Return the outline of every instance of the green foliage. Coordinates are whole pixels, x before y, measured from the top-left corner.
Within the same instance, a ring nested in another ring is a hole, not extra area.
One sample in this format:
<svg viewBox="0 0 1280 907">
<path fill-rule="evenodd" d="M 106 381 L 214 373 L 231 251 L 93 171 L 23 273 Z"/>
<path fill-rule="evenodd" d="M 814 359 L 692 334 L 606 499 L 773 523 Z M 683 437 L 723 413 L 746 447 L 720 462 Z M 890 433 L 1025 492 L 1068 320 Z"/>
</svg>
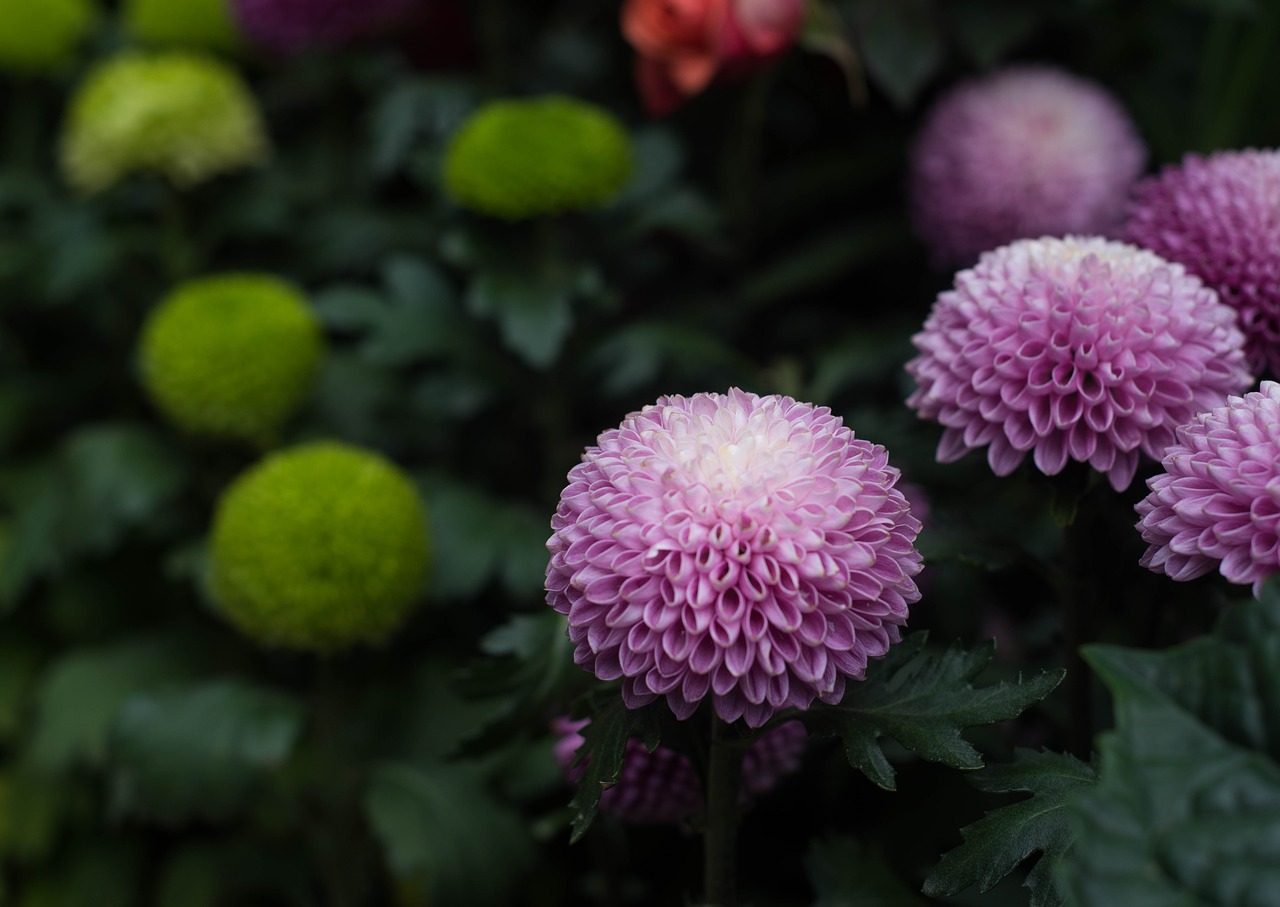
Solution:
<svg viewBox="0 0 1280 907">
<path fill-rule="evenodd" d="M 813 732 L 840 737 L 851 764 L 886 791 L 895 789 L 895 774 L 878 740 L 886 735 L 922 758 L 959 769 L 974 770 L 984 766 L 980 752 L 961 735 L 964 729 L 1014 718 L 1054 690 L 1065 674 L 1061 670 L 1042 673 L 1035 677 L 980 686 L 973 684 L 994 658 L 994 642 L 967 651 L 956 644 L 944 653 L 925 648 L 927 634 L 916 632 L 891 648 L 885 657 L 869 663 L 864 681 L 850 683 L 839 705 L 809 712 L 804 717 Z"/>
<path fill-rule="evenodd" d="M 1076 801 L 1071 816 L 1076 845 L 1058 871 L 1059 884 L 1073 903 L 1262 905 L 1280 898 L 1280 768 L 1275 741 L 1275 691 L 1280 685 L 1280 594 L 1272 583 L 1259 601 L 1236 605 L 1213 635 L 1160 653 L 1097 645 L 1086 648 L 1085 657 L 1115 698 L 1116 729 L 1099 738 L 1099 784 Z"/>
<path fill-rule="evenodd" d="M 376 453 L 333 442 L 316 442 L 274 454 L 239 477 L 220 498 L 212 532 L 211 590 L 222 614 L 257 643 L 324 652 L 382 640 L 401 623 L 421 597 L 430 562 L 430 545 L 421 501 L 414 487 L 398 468 Z"/>
<path fill-rule="evenodd" d="M 225 52 L 235 51 L 239 47 L 240 38 L 232 16 L 231 6 L 232 0 L 125 0 L 121 12 L 124 27 L 131 36 L 145 44 L 187 46 Z"/>
<path fill-rule="evenodd" d="M 233 681 L 215 681 L 194 686 L 134 694 L 121 705 L 111 728 L 108 753 L 113 811 L 123 815 L 137 815 L 165 824 L 224 819 L 243 806 L 261 775 L 282 765 L 288 758 L 301 731 L 304 714 L 301 704 L 282 694 Z"/>
<path fill-rule="evenodd" d="M 813 842 L 806 859 L 806 867 L 817 897 L 813 907 L 924 907 L 928 902 L 907 886 L 889 867 L 882 854 L 875 853 L 852 838 L 834 837 Z"/>
<path fill-rule="evenodd" d="M 495 801 L 473 770 L 459 766 L 435 765 L 420 767 L 390 764 L 378 767 L 372 775 L 364 799 L 365 814 L 383 846 L 388 867 L 406 889 L 424 903 L 461 903 L 492 905 L 508 903 L 516 881 L 532 860 L 531 839 L 516 815 Z"/>
<path fill-rule="evenodd" d="M 1057 907 L 1063 903 L 1052 881 L 1053 868 L 1075 842 L 1067 812 L 1075 797 L 1092 790 L 1098 781 L 1094 769 L 1070 755 L 1019 749 L 1012 763 L 987 765 L 970 779 L 979 790 L 995 793 L 1026 792 L 1033 796 L 989 812 L 986 816 L 961 830 L 965 843 L 944 855 L 925 882 L 924 893 L 933 897 L 953 895 L 974 884 L 987 892 L 1033 853 L 1040 854 L 1024 883 L 1031 891 L 1031 907 Z"/>
<path fill-rule="evenodd" d="M 628 741 L 634 737 L 642 740 L 651 753 L 658 745 L 660 738 L 659 704 L 636 710 L 626 708 L 617 690 L 605 689 L 590 697 L 587 711 L 592 721 L 580 732 L 584 740 L 575 754 L 574 764 L 585 766 L 570 806 L 573 812 L 571 842 L 580 840 L 595 820 L 602 792 L 618 781 Z"/>
</svg>

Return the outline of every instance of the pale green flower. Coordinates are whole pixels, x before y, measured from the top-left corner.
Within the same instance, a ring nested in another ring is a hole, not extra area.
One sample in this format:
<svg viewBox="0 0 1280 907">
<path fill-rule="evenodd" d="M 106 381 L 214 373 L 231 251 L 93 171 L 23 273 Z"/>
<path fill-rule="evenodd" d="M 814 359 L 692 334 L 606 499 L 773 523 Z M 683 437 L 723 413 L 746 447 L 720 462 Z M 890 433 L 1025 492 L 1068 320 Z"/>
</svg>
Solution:
<svg viewBox="0 0 1280 907">
<path fill-rule="evenodd" d="M 59 70 L 73 59 L 77 47 L 91 29 L 97 16 L 97 7 L 91 0 L 0 0 L 0 68 L 29 73 L 44 73 Z"/>
<path fill-rule="evenodd" d="M 140 365 L 143 382 L 154 404 L 174 425 L 191 434 L 269 443 L 308 395 L 325 347 L 319 324 L 298 288 L 270 275 L 232 274 L 191 280 L 175 288 L 149 316 L 141 335 Z"/>
<path fill-rule="evenodd" d="M 262 163 L 270 150 L 256 102 L 236 71 L 212 57 L 186 52 L 147 53 L 131 52 L 107 60 L 89 74 L 72 100 L 61 143 L 61 161 L 67 181 L 85 193 L 106 189 L 133 172 L 161 173 L 178 187 L 188 187 L 223 173 Z"/>
<path fill-rule="evenodd" d="M 338 443 L 318 442 L 276 453 L 241 475 L 224 493 L 217 506 L 212 533 L 211 590 L 221 613 L 244 634 L 265 645 L 329 652 L 360 643 L 377 643 L 399 627 L 422 595 L 430 564 L 430 548 L 423 504 L 412 482 L 394 465 L 376 453 Z"/>
<path fill-rule="evenodd" d="M 461 205 L 489 215 L 515 220 L 600 206 L 612 199 L 631 177 L 633 167 L 631 147 L 625 128 L 606 109 L 565 96 L 553 95 L 540 98 L 497 101 L 483 106 L 460 127 L 449 146 L 444 165 L 445 190 Z"/>
<path fill-rule="evenodd" d="M 240 37 L 231 12 L 229 0 L 123 0 L 121 15 L 126 31 L 136 39 L 146 44 L 186 46 L 224 52 L 233 52 L 240 46 Z"/>
</svg>

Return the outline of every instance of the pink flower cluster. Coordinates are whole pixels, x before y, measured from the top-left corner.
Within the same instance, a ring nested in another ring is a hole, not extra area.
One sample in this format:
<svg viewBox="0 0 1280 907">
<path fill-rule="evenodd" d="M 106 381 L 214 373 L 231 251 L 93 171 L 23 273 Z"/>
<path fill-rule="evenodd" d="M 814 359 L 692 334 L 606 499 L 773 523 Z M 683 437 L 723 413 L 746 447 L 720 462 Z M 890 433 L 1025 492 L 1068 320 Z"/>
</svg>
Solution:
<svg viewBox="0 0 1280 907">
<path fill-rule="evenodd" d="M 1215 568 L 1230 582 L 1251 585 L 1256 596 L 1266 578 L 1280 570 L 1280 384 L 1263 380 L 1258 391 L 1228 398 L 1226 404 L 1200 414 L 1177 430 L 1176 443 L 1166 449 L 1162 462 L 1164 472 L 1148 480 L 1149 494 L 1136 508 L 1140 519 L 1136 527 L 1150 546 L 1139 563 L 1174 580 L 1190 580 Z"/>
<path fill-rule="evenodd" d="M 628 742 L 618 783 L 602 792 L 600 807 L 626 821 L 639 824 L 677 823 L 700 814 L 703 809 L 704 795 L 702 785 L 692 764 L 685 755 L 662 745 L 651 752 L 637 739 Z M 806 738 L 805 728 L 800 722 L 791 720 L 765 733 L 743 754 L 741 798 L 744 802 L 771 789 L 781 777 L 795 770 L 799 765 Z M 570 781 L 577 782 L 585 769 L 585 764 L 573 765 L 576 752 L 583 742 L 580 732 L 589 722 L 561 719 L 553 725 L 560 737 L 555 746 L 555 756 Z"/>
<path fill-rule="evenodd" d="M 927 115 L 911 152 L 909 193 L 916 230 L 940 265 L 969 265 L 983 252 L 1022 238 L 1073 233 L 1102 234 L 1121 224 L 1127 193 L 1141 171 L 1147 153 L 1131 120 L 1114 98 L 1100 85 L 1052 68 L 1024 65 L 965 82 L 945 93 Z"/>
<path fill-rule="evenodd" d="M 920 597 L 913 579 L 922 566 L 914 541 L 921 524 L 910 512 L 884 448 L 856 438 L 831 411 L 777 395 L 761 397 L 735 389 L 724 395 L 671 396 L 626 417 L 619 428 L 605 431 L 571 471 L 552 524 L 546 582 L 548 604 L 568 617 L 568 635 L 575 645 L 575 660 L 605 680 L 622 679 L 623 699 L 633 708 L 663 696 L 678 717 L 686 718 L 707 698 L 721 718 L 760 727 L 778 710 L 840 700 L 847 679 L 863 677 L 868 659 L 882 655 L 898 638 L 910 604 Z"/>
<path fill-rule="evenodd" d="M 1248 339 L 1247 354 L 1251 368 L 1280 376 L 1280 150 L 1222 152 L 1205 158 L 1189 154 L 1179 166 L 1166 167 L 1161 173 L 1137 184 L 1123 237 L 1185 267 L 1217 291 L 1222 301 L 1236 308 L 1241 326 Z"/>
<path fill-rule="evenodd" d="M 1115 490 L 1125 489 L 1132 480 L 1141 453 L 1160 459 L 1177 426 L 1251 384 L 1234 311 L 1185 269 L 1130 245 L 1093 238 L 1021 240 L 984 255 L 975 267 L 957 274 L 953 290 L 941 294 L 914 343 L 921 353 L 906 366 L 919 385 L 906 402 L 924 418 L 935 419 L 946 428 L 937 451 L 940 462 L 955 461 L 971 449 L 986 447 L 989 464 L 997 475 L 1008 475 L 1031 453 L 1038 470 L 1052 476 L 1073 459 L 1106 474 Z"/>
</svg>

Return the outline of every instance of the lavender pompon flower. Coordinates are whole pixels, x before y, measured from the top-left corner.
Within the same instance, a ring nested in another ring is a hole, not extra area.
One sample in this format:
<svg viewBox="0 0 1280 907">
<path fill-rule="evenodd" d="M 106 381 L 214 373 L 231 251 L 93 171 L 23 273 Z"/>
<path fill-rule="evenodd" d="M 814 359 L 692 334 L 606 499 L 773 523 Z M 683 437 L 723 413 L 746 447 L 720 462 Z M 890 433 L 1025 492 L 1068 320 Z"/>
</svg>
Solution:
<svg viewBox="0 0 1280 907">
<path fill-rule="evenodd" d="M 1127 192 L 1141 172 L 1147 154 L 1130 117 L 1102 86 L 1050 67 L 1022 66 L 964 82 L 943 95 L 927 115 L 912 148 L 908 187 L 913 218 L 918 232 L 939 265 L 970 265 L 980 253 L 1021 238 L 1072 233 L 1103 233 L 1121 224 Z"/>
<path fill-rule="evenodd" d="M 1220 152 L 1207 158 L 1189 154 L 1180 165 L 1170 167 L 1136 185 L 1123 237 L 1185 267 L 1216 290 L 1223 301 L 1236 309 L 1248 342 L 1246 349 L 1250 367 L 1280 376 L 1280 150 Z"/>
<path fill-rule="evenodd" d="M 1251 385 L 1234 311 L 1185 269 L 1135 247 L 1098 238 L 1067 237 L 1019 241 L 983 255 L 976 267 L 957 274 L 954 288 L 940 295 L 914 343 L 921 353 L 906 366 L 919 385 L 906 402 L 923 417 L 939 421 L 945 428 L 937 453 L 940 462 L 956 461 L 970 449 L 986 447 L 989 464 L 997 475 L 1009 475 L 1031 452 L 1037 469 L 1050 476 L 1062 470 L 1070 458 L 1104 473 L 1117 491 L 1130 485 L 1141 451 L 1158 460 L 1174 436 L 1175 427 Z"/>
<path fill-rule="evenodd" d="M 600 807 L 628 822 L 639 824 L 677 823 L 702 812 L 704 797 L 702 786 L 692 764 L 685 755 L 662 745 L 650 753 L 640 740 L 628 740 L 618 783 L 602 791 Z M 767 732 L 744 752 L 740 798 L 746 801 L 771 789 L 781 777 L 793 771 L 799 766 L 807 734 L 801 721 L 789 721 Z M 584 739 L 579 732 L 590 722 L 558 719 L 552 728 L 560 737 L 554 749 L 555 756 L 570 781 L 577 783 L 585 769 L 585 763 L 573 764 L 576 753 Z"/>
<path fill-rule="evenodd" d="M 343 46 L 364 37 L 406 15 L 413 6 L 413 0 L 232 0 L 233 9 L 241 28 L 253 43 L 276 53 L 291 54 L 311 49 Z"/>
<path fill-rule="evenodd" d="M 1136 527 L 1150 546 L 1140 561 L 1141 565 L 1176 580 L 1190 580 L 1217 568 L 1230 583 L 1251 584 L 1255 597 L 1268 576 L 1280 570 L 1280 384 L 1263 380 L 1258 391 L 1228 398 L 1225 405 L 1200 414 L 1176 431 L 1176 443 L 1168 448 L 1162 461 L 1164 472 L 1148 480 L 1149 495 L 1135 507 L 1140 518 Z"/>
<path fill-rule="evenodd" d="M 760 727 L 779 709 L 840 701 L 847 678 L 861 679 L 869 658 L 882 656 L 899 637 L 909 606 L 920 597 L 913 579 L 922 561 L 913 544 L 921 524 L 910 512 L 884 448 L 859 439 L 829 410 L 775 395 L 761 397 L 735 389 L 726 394 L 663 397 L 604 433 L 570 472 L 553 523 L 546 583 L 548 603 L 567 618 L 576 661 L 606 681 L 621 678 L 624 701 L 633 709 L 663 696 L 678 718 L 686 718 L 708 697 L 720 718 Z"/>
</svg>

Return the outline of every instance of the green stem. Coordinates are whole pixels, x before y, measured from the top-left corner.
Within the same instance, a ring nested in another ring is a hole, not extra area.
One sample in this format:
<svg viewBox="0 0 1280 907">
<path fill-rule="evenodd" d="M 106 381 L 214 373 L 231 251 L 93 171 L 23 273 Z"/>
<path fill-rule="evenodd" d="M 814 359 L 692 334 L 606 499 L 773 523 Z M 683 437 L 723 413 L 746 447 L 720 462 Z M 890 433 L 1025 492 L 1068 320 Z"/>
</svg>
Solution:
<svg viewBox="0 0 1280 907">
<path fill-rule="evenodd" d="M 759 175 L 763 130 L 768 101 L 775 79 L 775 74 L 772 68 L 754 77 L 745 89 L 736 128 L 730 131 L 728 144 L 725 149 L 725 208 L 732 223 L 743 236 L 752 233 L 755 210 L 755 199 Z"/>
<path fill-rule="evenodd" d="M 705 907 L 736 907 L 736 836 L 738 820 L 738 804 L 744 749 L 740 740 L 736 739 L 729 725 L 713 714 L 706 783 L 706 825 L 704 835 Z"/>
</svg>

